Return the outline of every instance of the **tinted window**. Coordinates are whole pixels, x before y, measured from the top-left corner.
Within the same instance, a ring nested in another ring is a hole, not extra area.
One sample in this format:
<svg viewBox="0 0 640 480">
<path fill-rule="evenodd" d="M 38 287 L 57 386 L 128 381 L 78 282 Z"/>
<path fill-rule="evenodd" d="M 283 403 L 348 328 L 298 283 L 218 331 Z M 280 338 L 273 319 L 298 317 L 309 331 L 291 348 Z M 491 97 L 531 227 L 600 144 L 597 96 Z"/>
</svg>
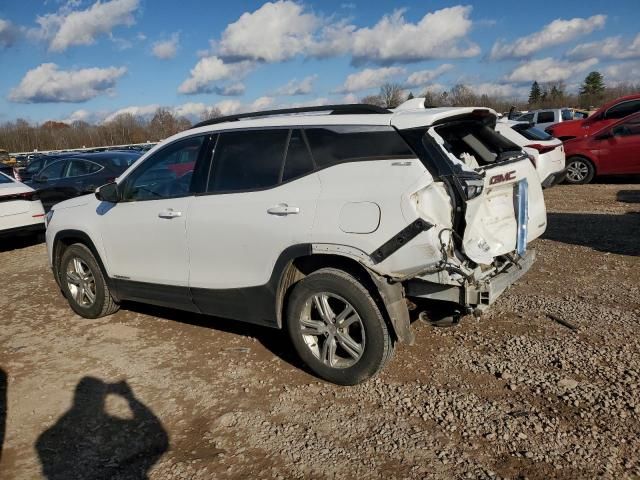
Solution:
<svg viewBox="0 0 640 480">
<path fill-rule="evenodd" d="M 530 140 L 549 140 L 553 138 L 553 137 L 542 130 L 535 127 L 531 127 L 526 124 L 522 124 L 518 125 L 514 125 L 512 128 L 526 138 Z"/>
<path fill-rule="evenodd" d="M 13 183 L 13 181 L 8 177 L 3 174 L 0 173 L 0 184 Z"/>
<path fill-rule="evenodd" d="M 61 161 L 57 161 L 51 164 L 44 168 L 40 174 L 41 177 L 44 177 L 49 180 L 58 179 L 62 177 L 64 169 L 68 162 L 62 159 Z"/>
<path fill-rule="evenodd" d="M 532 122 L 534 117 L 534 114 L 532 113 L 527 113 L 527 114 L 520 116 L 517 120 L 519 121 Z"/>
<path fill-rule="evenodd" d="M 185 139 L 175 142 L 162 149 L 147 159 L 132 172 L 125 180 L 124 200 L 147 200 L 182 196 L 191 192 L 191 182 L 197 158 L 205 137 L 199 136 Z"/>
<path fill-rule="evenodd" d="M 298 177 L 312 171 L 314 167 L 308 148 L 300 130 L 294 130 L 291 135 L 287 150 L 286 158 L 283 172 L 282 181 L 286 181 L 290 179 Z"/>
<path fill-rule="evenodd" d="M 25 169 L 25 172 L 30 174 L 34 174 L 38 172 L 42 167 L 43 161 L 40 159 L 36 160 L 32 160 Z"/>
<path fill-rule="evenodd" d="M 278 184 L 284 159 L 286 142 L 290 131 L 286 129 L 276 130 L 258 130 L 231 132 L 220 134 L 215 150 L 213 162 L 213 174 L 210 180 L 208 188 L 208 192 L 227 192 L 271 187 Z"/>
<path fill-rule="evenodd" d="M 612 133 L 617 136 L 623 136 L 640 135 L 640 116 L 636 116 L 635 118 L 625 121 L 621 124 L 616 126 L 612 129 Z"/>
<path fill-rule="evenodd" d="M 370 160 L 384 158 L 408 157 L 415 158 L 415 156 L 397 132 L 390 127 L 348 126 L 333 128 L 309 128 L 305 130 L 316 165 L 322 167 L 353 160 Z"/>
<path fill-rule="evenodd" d="M 536 124 L 537 123 L 545 123 L 554 122 L 554 112 L 552 111 L 545 111 L 543 112 L 538 112 L 538 116 Z"/>
<path fill-rule="evenodd" d="M 623 102 L 608 109 L 605 114 L 605 119 L 620 119 L 625 117 L 640 110 L 640 100 L 633 100 L 631 101 Z"/>
<path fill-rule="evenodd" d="M 103 169 L 103 167 L 95 163 L 84 160 L 72 160 L 69 168 L 67 172 L 66 177 L 75 177 L 79 176 L 88 175 L 95 173 Z"/>
</svg>

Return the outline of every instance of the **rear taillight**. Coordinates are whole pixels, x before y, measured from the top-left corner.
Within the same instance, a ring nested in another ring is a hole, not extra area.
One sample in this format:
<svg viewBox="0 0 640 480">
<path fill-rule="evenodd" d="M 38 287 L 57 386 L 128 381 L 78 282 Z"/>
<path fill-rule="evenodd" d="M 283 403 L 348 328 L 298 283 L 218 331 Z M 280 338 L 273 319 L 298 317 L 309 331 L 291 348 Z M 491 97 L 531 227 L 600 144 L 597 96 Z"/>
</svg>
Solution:
<svg viewBox="0 0 640 480">
<path fill-rule="evenodd" d="M 530 145 L 526 145 L 526 147 L 531 148 L 536 150 L 541 154 L 547 153 L 552 151 L 557 147 L 555 146 L 536 144 L 532 144 Z"/>
<path fill-rule="evenodd" d="M 525 152 L 527 157 L 529 158 L 534 167 L 536 167 L 537 166 L 536 161 L 536 159 L 532 154 L 528 153 Z"/>
</svg>

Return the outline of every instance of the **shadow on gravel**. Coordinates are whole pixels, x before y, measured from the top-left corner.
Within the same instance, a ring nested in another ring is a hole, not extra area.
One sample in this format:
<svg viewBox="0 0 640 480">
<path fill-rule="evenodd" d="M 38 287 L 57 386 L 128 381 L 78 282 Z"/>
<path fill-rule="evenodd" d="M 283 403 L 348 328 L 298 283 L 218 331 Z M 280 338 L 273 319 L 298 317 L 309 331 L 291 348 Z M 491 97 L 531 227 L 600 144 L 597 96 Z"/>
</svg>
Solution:
<svg viewBox="0 0 640 480">
<path fill-rule="evenodd" d="M 614 176 L 602 176 L 596 177 L 592 183 L 601 184 L 636 184 L 640 183 L 640 175 L 618 175 Z"/>
<path fill-rule="evenodd" d="M 146 479 L 148 471 L 167 450 L 169 445 L 169 437 L 162 424 L 152 411 L 137 399 L 126 382 L 109 384 L 92 377 L 85 377 L 77 384 L 72 407 L 53 426 L 40 435 L 35 446 L 41 462 L 44 476 L 49 480 L 78 479 Z M 105 411 L 106 399 L 108 395 L 118 396 L 125 400 L 130 410 L 130 415 L 126 417 L 115 417 Z"/>
<path fill-rule="evenodd" d="M 616 201 L 624 203 L 640 203 L 640 190 L 620 190 L 616 196 Z"/>
<path fill-rule="evenodd" d="M 39 244 L 45 242 L 44 233 L 26 235 L 18 235 L 4 238 L 0 237 L 0 253 L 3 252 L 25 248 Z"/>
<path fill-rule="evenodd" d="M 638 239 L 640 235 L 640 213 L 628 213 L 620 215 L 577 213 L 548 213 L 548 226 L 543 238 L 569 244 L 584 246 L 603 252 L 623 255 L 640 256 L 640 243 Z"/>
<path fill-rule="evenodd" d="M 6 428 L 7 406 L 7 381 L 8 381 L 6 372 L 0 367 L 0 460 L 2 457 L 2 452 L 4 441 Z"/>
<path fill-rule="evenodd" d="M 289 338 L 285 331 L 235 320 L 211 316 L 139 303 L 125 302 L 122 307 L 127 310 L 195 326 L 213 329 L 242 336 L 254 338 L 273 354 L 296 368 L 304 371 L 315 377 L 316 375 L 309 370 L 296 354 Z"/>
</svg>

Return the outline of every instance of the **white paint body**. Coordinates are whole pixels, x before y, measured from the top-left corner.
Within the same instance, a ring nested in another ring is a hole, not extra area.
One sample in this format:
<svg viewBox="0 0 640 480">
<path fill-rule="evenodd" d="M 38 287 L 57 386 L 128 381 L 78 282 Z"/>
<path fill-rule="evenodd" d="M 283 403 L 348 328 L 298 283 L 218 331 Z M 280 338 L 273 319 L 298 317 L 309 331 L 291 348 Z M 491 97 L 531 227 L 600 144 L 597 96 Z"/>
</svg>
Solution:
<svg viewBox="0 0 640 480">
<path fill-rule="evenodd" d="M 0 183 L 0 234 L 5 231 L 36 226 L 44 223 L 44 210 L 40 200 L 26 200 L 20 199 L 3 201 L 2 197 L 7 197 L 19 194 L 33 192 L 34 190 L 27 186 L 1 173 L 2 179 L 10 179 L 8 183 Z"/>
<path fill-rule="evenodd" d="M 48 251 L 51 260 L 53 240 L 58 231 L 68 229 L 81 230 L 91 238 L 109 276 L 126 278 L 135 281 L 199 288 L 224 289 L 264 285 L 271 276 L 276 259 L 287 247 L 303 243 L 312 244 L 314 252 L 344 255 L 357 260 L 375 273 L 398 279 L 417 273 L 440 259 L 440 231 L 452 228 L 452 201 L 443 183 L 435 180 L 419 159 L 391 158 L 334 165 L 272 188 L 257 191 L 184 197 L 180 198 L 116 204 L 106 207 L 92 195 L 80 197 L 57 204 L 47 232 Z M 485 191 L 467 204 L 467 229 L 463 240 L 468 257 L 479 263 L 488 264 L 497 256 L 514 251 L 516 238 L 513 205 L 513 182 L 526 178 L 529 182 L 529 241 L 541 235 L 546 225 L 546 212 L 538 175 L 528 160 L 514 164 L 492 167 L 485 180 L 495 173 L 516 171 L 512 181 L 498 186 L 485 185 Z M 473 112 L 473 108 L 435 109 L 403 108 L 389 114 L 345 115 L 305 115 L 270 117 L 217 124 L 190 130 L 169 138 L 145 154 L 119 178 L 119 183 L 160 148 L 179 139 L 199 133 L 222 132 L 230 129 L 335 125 L 381 125 L 405 128 L 429 125 L 442 118 Z M 369 255 L 419 217 L 436 226 L 418 235 L 377 265 Z M 282 205 L 299 209 L 296 214 L 276 215 L 267 211 Z M 159 218 L 158 214 L 169 209 L 180 212 L 180 216 L 168 220 Z M 476 247 L 483 242 L 489 244 L 489 250 Z"/>
<path fill-rule="evenodd" d="M 561 140 L 554 138 L 547 140 L 535 140 L 527 139 L 512 127 L 523 122 L 502 120 L 497 122 L 495 130 L 511 141 L 522 147 L 529 154 L 534 158 L 535 167 L 541 182 L 553 174 L 561 171 L 565 169 L 565 154 L 563 144 Z M 553 150 L 543 153 L 534 148 L 527 147 L 534 144 L 553 147 Z"/>
</svg>

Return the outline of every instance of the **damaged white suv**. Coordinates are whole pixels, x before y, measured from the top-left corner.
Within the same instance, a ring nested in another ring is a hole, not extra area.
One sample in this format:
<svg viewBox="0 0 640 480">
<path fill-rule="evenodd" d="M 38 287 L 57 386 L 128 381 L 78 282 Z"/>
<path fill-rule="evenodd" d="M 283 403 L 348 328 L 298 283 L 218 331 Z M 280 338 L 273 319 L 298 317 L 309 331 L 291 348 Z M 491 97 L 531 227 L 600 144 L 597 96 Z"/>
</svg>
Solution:
<svg viewBox="0 0 640 480">
<path fill-rule="evenodd" d="M 356 384 L 376 374 L 391 358 L 396 342 L 413 342 L 408 306 L 428 302 L 453 302 L 464 312 L 480 312 L 529 269 L 535 254 L 526 244 L 542 234 L 547 224 L 541 184 L 529 159 L 520 148 L 495 132 L 496 112 L 485 108 L 424 108 L 424 99 L 413 99 L 393 111 L 367 105 L 326 106 L 244 114 L 206 121 L 159 144 L 136 162 L 117 181 L 99 188 L 95 194 L 58 203 L 48 215 L 47 248 L 55 278 L 75 312 L 90 319 L 116 312 L 121 301 L 137 301 L 286 329 L 299 356 L 318 376 L 339 384 Z"/>
</svg>

